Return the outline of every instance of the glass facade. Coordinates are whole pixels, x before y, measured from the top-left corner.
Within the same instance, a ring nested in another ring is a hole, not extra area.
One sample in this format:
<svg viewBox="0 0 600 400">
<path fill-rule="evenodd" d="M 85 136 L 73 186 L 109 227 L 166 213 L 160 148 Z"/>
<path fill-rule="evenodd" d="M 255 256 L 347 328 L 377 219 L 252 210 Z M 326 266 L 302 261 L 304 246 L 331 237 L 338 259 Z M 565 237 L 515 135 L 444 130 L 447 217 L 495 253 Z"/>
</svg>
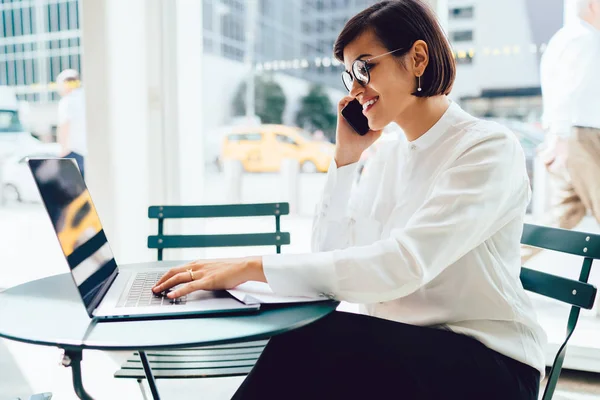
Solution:
<svg viewBox="0 0 600 400">
<path fill-rule="evenodd" d="M 341 89 L 340 73 L 341 67 L 331 62 L 333 45 L 337 36 L 349 18 L 366 7 L 376 2 L 375 0 L 257 0 L 257 20 L 255 62 L 273 65 L 288 74 L 295 75 L 310 81 Z M 203 0 L 204 10 L 204 52 L 243 62 L 245 51 L 245 14 L 246 0 Z M 300 65 L 303 59 L 309 66 L 300 70 L 289 65 Z M 323 57 L 328 61 L 322 62 Z"/>
<path fill-rule="evenodd" d="M 54 89 L 53 81 L 62 69 L 71 68 L 81 71 L 81 47 L 79 17 L 79 0 L 0 0 L 0 85 L 8 85 L 14 87 L 19 99 L 33 102 L 57 100 L 58 96 Z"/>
<path fill-rule="evenodd" d="M 344 90 L 341 82 L 340 73 L 343 67 L 329 62 L 333 52 L 333 48 L 336 38 L 350 18 L 365 8 L 377 2 L 377 0 L 304 0 L 302 6 L 302 14 L 303 18 L 301 26 L 302 38 L 301 56 L 309 61 L 310 67 L 303 71 L 303 78 L 339 89 Z"/>
<path fill-rule="evenodd" d="M 14 87 L 19 99 L 34 102 L 52 102 L 58 99 L 54 83 L 55 78 L 63 69 L 72 68 L 81 72 L 81 58 L 82 50 L 79 14 L 80 0 L 0 0 L 0 84 Z M 337 35 L 350 17 L 376 0 L 257 0 L 257 8 L 255 62 L 277 65 L 288 74 L 341 89 L 339 75 L 341 67 L 331 61 L 333 45 Z M 204 52 L 243 63 L 246 50 L 246 0 L 203 0 L 203 37 Z M 295 64 L 308 64 L 303 69 L 282 67 L 291 66 L 295 59 Z"/>
<path fill-rule="evenodd" d="M 267 62 L 283 60 L 291 60 L 297 57 L 299 50 L 300 8 L 301 0 L 278 1 L 274 0 L 257 0 L 257 8 L 255 62 Z M 244 61 L 246 46 L 245 36 L 246 18 L 246 1 L 240 0 L 203 0 L 204 44 L 204 51 L 208 54 L 213 54 L 236 61 Z"/>
</svg>

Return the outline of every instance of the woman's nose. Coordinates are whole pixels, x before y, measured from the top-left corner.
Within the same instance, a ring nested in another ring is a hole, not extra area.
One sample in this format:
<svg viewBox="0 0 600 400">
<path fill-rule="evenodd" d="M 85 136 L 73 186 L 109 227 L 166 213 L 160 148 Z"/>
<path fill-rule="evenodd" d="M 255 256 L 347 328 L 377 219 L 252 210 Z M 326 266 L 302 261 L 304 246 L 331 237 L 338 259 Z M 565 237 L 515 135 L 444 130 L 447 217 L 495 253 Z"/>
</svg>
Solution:
<svg viewBox="0 0 600 400">
<path fill-rule="evenodd" d="M 351 89 L 349 93 L 352 97 L 356 98 L 364 89 L 364 88 L 355 78 L 352 83 L 352 85 Z"/>
</svg>

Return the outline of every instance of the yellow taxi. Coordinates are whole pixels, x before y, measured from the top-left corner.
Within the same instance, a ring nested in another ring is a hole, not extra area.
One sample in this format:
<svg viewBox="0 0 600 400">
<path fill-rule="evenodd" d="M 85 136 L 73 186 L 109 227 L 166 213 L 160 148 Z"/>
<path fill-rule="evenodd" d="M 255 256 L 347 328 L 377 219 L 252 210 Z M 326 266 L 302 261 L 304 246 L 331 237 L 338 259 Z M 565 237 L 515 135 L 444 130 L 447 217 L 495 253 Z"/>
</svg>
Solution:
<svg viewBox="0 0 600 400">
<path fill-rule="evenodd" d="M 221 156 L 221 161 L 232 160 L 240 161 L 244 169 L 249 172 L 279 172 L 283 159 L 289 159 L 297 160 L 303 172 L 326 172 L 333 156 L 335 146 L 331 143 L 312 139 L 308 133 L 299 128 L 282 125 L 264 124 L 253 127 L 243 127 L 235 128 L 226 134 L 223 140 Z"/>
<path fill-rule="evenodd" d="M 96 213 L 88 190 L 85 190 L 69 204 L 64 208 L 61 218 L 61 226 L 58 233 L 59 241 L 66 256 L 72 254 L 75 249 L 90 239 L 103 229 Z"/>
</svg>

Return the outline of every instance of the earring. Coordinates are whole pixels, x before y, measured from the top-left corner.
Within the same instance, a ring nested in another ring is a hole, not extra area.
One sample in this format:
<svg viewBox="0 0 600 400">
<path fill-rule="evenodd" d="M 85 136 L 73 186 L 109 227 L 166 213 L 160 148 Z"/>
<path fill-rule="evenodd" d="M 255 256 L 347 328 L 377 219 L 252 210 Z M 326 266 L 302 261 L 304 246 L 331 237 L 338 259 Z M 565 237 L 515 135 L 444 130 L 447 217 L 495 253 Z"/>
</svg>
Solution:
<svg viewBox="0 0 600 400">
<path fill-rule="evenodd" d="M 417 91 L 420 92 L 422 91 L 421 84 L 421 80 L 420 78 L 422 77 L 418 76 L 418 86 Z"/>
</svg>

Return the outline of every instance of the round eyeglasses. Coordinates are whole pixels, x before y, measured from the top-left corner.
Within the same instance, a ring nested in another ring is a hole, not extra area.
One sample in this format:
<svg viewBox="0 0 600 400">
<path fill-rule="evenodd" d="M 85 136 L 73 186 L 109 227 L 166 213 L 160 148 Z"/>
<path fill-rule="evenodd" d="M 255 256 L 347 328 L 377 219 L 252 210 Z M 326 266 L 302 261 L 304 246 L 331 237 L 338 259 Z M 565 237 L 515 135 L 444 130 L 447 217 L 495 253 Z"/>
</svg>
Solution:
<svg viewBox="0 0 600 400">
<path fill-rule="evenodd" d="M 398 51 L 403 50 L 403 48 L 401 48 L 364 60 L 357 59 L 352 63 L 351 72 L 347 71 L 342 71 L 342 80 L 346 89 L 350 92 L 352 88 L 354 79 L 362 86 L 366 86 L 370 81 L 370 72 L 371 66 L 370 62 L 375 59 L 394 53 Z"/>
</svg>

